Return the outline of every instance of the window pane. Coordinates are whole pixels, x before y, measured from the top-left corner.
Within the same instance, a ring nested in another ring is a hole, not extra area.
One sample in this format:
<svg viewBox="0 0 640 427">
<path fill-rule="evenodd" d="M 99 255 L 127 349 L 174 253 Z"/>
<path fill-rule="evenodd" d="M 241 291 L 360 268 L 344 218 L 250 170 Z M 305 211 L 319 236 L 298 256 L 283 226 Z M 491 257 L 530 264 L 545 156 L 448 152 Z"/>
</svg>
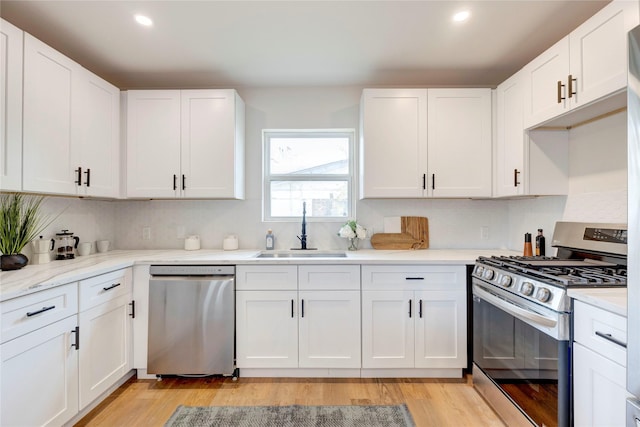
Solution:
<svg viewBox="0 0 640 427">
<path fill-rule="evenodd" d="M 300 217 L 302 213 L 302 204 L 306 201 L 306 216 L 311 217 L 348 217 L 348 181 L 272 181 L 270 186 L 271 194 L 271 217 Z"/>
<path fill-rule="evenodd" d="M 271 137 L 270 142 L 270 174 L 293 174 L 297 175 L 312 174 L 349 174 L 349 137 Z"/>
</svg>

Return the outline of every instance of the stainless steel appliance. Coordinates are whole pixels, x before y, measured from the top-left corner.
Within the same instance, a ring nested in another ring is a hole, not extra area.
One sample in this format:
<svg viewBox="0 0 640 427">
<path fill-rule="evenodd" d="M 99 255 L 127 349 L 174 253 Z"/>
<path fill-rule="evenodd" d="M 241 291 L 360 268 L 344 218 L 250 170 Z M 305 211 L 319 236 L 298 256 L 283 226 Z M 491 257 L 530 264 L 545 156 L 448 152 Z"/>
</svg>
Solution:
<svg viewBox="0 0 640 427">
<path fill-rule="evenodd" d="M 572 422 L 571 385 L 571 299 L 566 295 L 570 287 L 626 287 L 626 270 L 627 236 L 626 225 L 557 222 L 551 245 L 558 248 L 557 257 L 480 257 L 476 262 L 472 275 L 473 311 L 473 384 L 501 416 L 508 425 L 570 426 Z"/>
<path fill-rule="evenodd" d="M 632 30 L 629 34 L 628 44 L 629 48 L 629 66 L 627 100 L 628 140 L 628 230 L 629 240 L 628 251 L 629 255 L 627 329 L 628 338 L 627 351 L 627 390 L 635 397 L 627 401 L 627 427 L 640 427 L 640 313 L 638 309 L 640 305 L 640 26 Z"/>
<path fill-rule="evenodd" d="M 211 375 L 215 374 L 230 375 L 237 379 L 238 370 L 234 368 L 235 350 L 235 266 L 193 265 L 152 265 L 150 267 L 149 298 L 148 373 L 159 375 Z"/>
</svg>

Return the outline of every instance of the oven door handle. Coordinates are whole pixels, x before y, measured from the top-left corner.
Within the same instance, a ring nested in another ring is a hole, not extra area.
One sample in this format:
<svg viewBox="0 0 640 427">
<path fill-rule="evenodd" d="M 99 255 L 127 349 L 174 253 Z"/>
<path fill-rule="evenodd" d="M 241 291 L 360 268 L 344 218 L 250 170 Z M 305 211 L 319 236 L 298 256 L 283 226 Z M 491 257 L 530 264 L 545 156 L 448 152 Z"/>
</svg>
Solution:
<svg viewBox="0 0 640 427">
<path fill-rule="evenodd" d="M 556 327 L 558 323 L 556 319 L 550 318 L 510 303 L 496 296 L 480 287 L 475 285 L 473 289 L 473 293 L 488 302 L 497 307 L 502 309 L 508 313 L 523 320 L 527 320 L 536 324 L 547 327 L 552 328 Z"/>
</svg>

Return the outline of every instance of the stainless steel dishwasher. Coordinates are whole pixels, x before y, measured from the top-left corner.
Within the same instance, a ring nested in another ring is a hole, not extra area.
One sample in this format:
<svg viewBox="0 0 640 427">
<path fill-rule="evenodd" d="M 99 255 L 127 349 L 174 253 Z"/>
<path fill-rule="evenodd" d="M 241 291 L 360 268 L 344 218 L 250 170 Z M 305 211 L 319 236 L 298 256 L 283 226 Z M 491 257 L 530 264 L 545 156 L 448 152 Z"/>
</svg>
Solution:
<svg viewBox="0 0 640 427">
<path fill-rule="evenodd" d="M 235 367 L 235 266 L 195 265 L 151 265 L 150 269 L 149 298 L 149 321 L 147 373 L 159 375 L 230 375 L 237 379 L 238 371 Z"/>
</svg>

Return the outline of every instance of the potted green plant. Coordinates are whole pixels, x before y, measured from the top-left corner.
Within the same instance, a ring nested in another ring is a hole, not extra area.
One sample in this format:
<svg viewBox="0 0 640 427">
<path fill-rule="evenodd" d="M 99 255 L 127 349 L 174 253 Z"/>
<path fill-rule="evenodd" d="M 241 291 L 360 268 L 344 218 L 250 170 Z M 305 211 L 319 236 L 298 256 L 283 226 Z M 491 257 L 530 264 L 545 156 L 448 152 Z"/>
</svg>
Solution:
<svg viewBox="0 0 640 427">
<path fill-rule="evenodd" d="M 0 234 L 1 270 L 16 270 L 22 268 L 28 263 L 28 259 L 25 255 L 20 253 L 22 249 L 52 222 L 54 218 L 42 214 L 40 210 L 44 196 L 28 196 L 18 193 L 2 194 L 0 205 Z"/>
</svg>

